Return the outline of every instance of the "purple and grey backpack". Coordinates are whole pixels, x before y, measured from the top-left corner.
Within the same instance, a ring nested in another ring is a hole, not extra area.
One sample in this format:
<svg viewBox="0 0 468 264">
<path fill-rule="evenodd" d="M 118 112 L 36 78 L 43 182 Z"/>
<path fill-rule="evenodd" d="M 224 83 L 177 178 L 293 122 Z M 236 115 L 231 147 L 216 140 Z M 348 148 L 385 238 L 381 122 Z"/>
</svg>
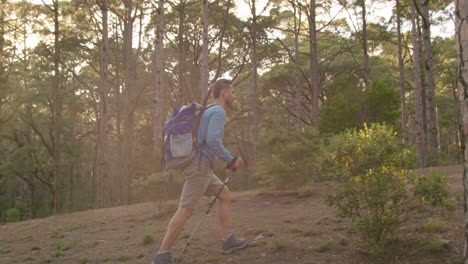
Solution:
<svg viewBox="0 0 468 264">
<path fill-rule="evenodd" d="M 173 117 L 165 122 L 164 135 L 164 160 L 165 166 L 169 169 L 184 169 L 193 160 L 197 153 L 198 144 L 197 143 L 197 134 L 201 116 L 207 108 L 195 102 L 188 105 L 173 109 Z"/>
</svg>

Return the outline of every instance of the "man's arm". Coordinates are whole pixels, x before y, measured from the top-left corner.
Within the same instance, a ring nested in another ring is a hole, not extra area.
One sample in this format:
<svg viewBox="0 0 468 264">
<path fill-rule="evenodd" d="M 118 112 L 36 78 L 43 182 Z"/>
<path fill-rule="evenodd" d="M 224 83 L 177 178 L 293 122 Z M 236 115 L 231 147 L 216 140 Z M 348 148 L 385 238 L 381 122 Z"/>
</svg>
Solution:
<svg viewBox="0 0 468 264">
<path fill-rule="evenodd" d="M 206 139 L 206 143 L 210 149 L 214 150 L 216 156 L 224 161 L 229 164 L 234 158 L 230 153 L 224 146 L 222 142 L 224 132 L 224 128 L 226 117 L 226 113 L 223 111 L 215 110 L 209 120 L 207 134 Z"/>
</svg>

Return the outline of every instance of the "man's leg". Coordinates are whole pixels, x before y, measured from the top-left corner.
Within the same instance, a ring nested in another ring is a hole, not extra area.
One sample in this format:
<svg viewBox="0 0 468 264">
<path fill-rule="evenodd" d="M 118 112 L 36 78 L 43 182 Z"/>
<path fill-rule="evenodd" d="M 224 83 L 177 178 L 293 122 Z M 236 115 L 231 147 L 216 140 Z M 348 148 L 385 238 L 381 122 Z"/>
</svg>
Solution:
<svg viewBox="0 0 468 264">
<path fill-rule="evenodd" d="M 181 195 L 178 209 L 169 222 L 165 236 L 158 252 L 153 258 L 152 264 L 172 264 L 170 251 L 173 245 L 176 241 L 185 223 L 190 217 L 198 201 L 204 193 L 210 181 L 209 165 L 195 161 L 194 161 L 184 170 L 185 180 Z"/>
<path fill-rule="evenodd" d="M 218 197 L 218 216 L 219 220 L 220 230 L 221 239 L 224 240 L 228 238 L 230 234 L 231 230 L 230 208 L 231 203 L 230 192 L 228 188 L 224 186 L 224 188 L 221 192 Z"/>
<path fill-rule="evenodd" d="M 181 231 L 185 223 L 190 217 L 192 214 L 192 209 L 188 208 L 180 208 L 180 206 L 169 222 L 165 236 L 159 251 L 160 252 L 170 251 L 170 250 L 175 242 Z"/>
<path fill-rule="evenodd" d="M 218 215 L 220 226 L 220 230 L 222 243 L 222 252 L 226 254 L 231 252 L 235 250 L 244 248 L 248 245 L 248 241 L 244 239 L 237 239 L 231 231 L 230 206 L 231 203 L 230 192 L 228 188 L 225 186 L 218 197 L 219 198 L 218 207 Z"/>
</svg>

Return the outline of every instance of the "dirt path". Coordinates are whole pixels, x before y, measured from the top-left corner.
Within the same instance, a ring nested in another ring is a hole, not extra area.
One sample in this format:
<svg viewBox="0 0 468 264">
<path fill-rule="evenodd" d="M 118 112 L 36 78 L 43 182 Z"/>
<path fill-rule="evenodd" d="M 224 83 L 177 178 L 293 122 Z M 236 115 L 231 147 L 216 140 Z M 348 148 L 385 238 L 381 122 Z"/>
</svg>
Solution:
<svg viewBox="0 0 468 264">
<path fill-rule="evenodd" d="M 462 249 L 463 201 L 462 197 L 461 166 L 437 168 L 448 173 L 452 196 L 457 199 L 458 207 L 456 213 L 435 217 L 444 223 L 443 231 L 437 234 L 427 232 L 421 228 L 430 216 L 424 212 L 417 220 L 405 226 L 405 231 L 395 239 L 391 247 L 393 253 L 378 257 L 373 257 L 366 254 L 366 246 L 349 225 L 349 221 L 336 218 L 333 210 L 324 204 L 323 197 L 330 189 L 330 184 L 324 183 L 316 186 L 314 195 L 305 199 L 298 199 L 294 193 L 244 193 L 235 196 L 232 206 L 233 216 L 233 227 L 240 236 L 247 237 L 251 242 L 250 247 L 242 251 L 229 255 L 221 255 L 216 223 L 216 214 L 210 215 L 189 248 L 183 263 L 190 264 L 200 263 L 285 264 L 296 263 L 300 264 L 341 263 L 438 263 L 460 263 Z M 150 257 L 162 238 L 169 216 L 157 217 L 158 205 L 154 203 L 147 203 L 130 206 L 87 211 L 22 222 L 0 226 L 0 263 L 150 263 Z M 204 200 L 200 203 L 199 210 L 186 226 L 181 239 L 174 249 L 175 255 L 179 253 L 193 227 L 201 218 L 210 200 Z M 425 250 L 425 245 L 435 235 L 449 241 L 447 247 L 438 253 L 431 253 Z M 148 236 L 146 244 L 143 239 L 146 235 L 154 237 L 153 243 Z"/>
</svg>

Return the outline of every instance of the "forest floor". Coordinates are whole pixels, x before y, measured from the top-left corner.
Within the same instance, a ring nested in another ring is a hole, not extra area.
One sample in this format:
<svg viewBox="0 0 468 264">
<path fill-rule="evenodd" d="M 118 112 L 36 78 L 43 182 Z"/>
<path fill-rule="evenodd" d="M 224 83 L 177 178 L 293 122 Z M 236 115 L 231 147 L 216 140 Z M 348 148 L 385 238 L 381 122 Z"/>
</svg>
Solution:
<svg viewBox="0 0 468 264">
<path fill-rule="evenodd" d="M 324 202 L 324 197 L 332 188 L 333 184 L 325 182 L 314 186 L 314 193 L 308 198 L 299 198 L 295 192 L 268 192 L 254 191 L 234 194 L 232 209 L 232 222 L 237 234 L 250 240 L 249 248 L 227 255 L 221 255 L 217 230 L 215 209 L 208 217 L 189 247 L 182 262 L 188 264 L 203 263 L 282 264 L 299 263 L 303 264 L 338 263 L 398 263 L 425 264 L 460 263 L 463 250 L 463 191 L 461 166 L 436 167 L 433 170 L 447 172 L 451 195 L 457 203 L 457 211 L 440 215 L 433 212 L 421 212 L 412 220 L 404 225 L 398 236 L 394 237 L 386 248 L 386 253 L 377 257 L 368 254 L 368 247 L 350 225 L 350 221 L 337 218 L 334 209 L 327 206 Z M 165 207 L 171 211 L 160 215 L 157 203 L 145 203 L 128 206 L 94 210 L 66 214 L 5 225 L 0 226 L 0 263 L 150 263 L 152 254 L 159 245 L 172 212 L 176 205 L 175 201 Z M 202 218 L 210 200 L 204 198 L 197 211 L 187 224 L 173 251 L 177 257 L 193 228 Z M 443 247 L 428 247 L 428 242 L 438 235 L 445 243 Z M 438 252 L 429 248 L 440 248 Z M 429 219 L 436 219 L 428 224 Z"/>
</svg>

